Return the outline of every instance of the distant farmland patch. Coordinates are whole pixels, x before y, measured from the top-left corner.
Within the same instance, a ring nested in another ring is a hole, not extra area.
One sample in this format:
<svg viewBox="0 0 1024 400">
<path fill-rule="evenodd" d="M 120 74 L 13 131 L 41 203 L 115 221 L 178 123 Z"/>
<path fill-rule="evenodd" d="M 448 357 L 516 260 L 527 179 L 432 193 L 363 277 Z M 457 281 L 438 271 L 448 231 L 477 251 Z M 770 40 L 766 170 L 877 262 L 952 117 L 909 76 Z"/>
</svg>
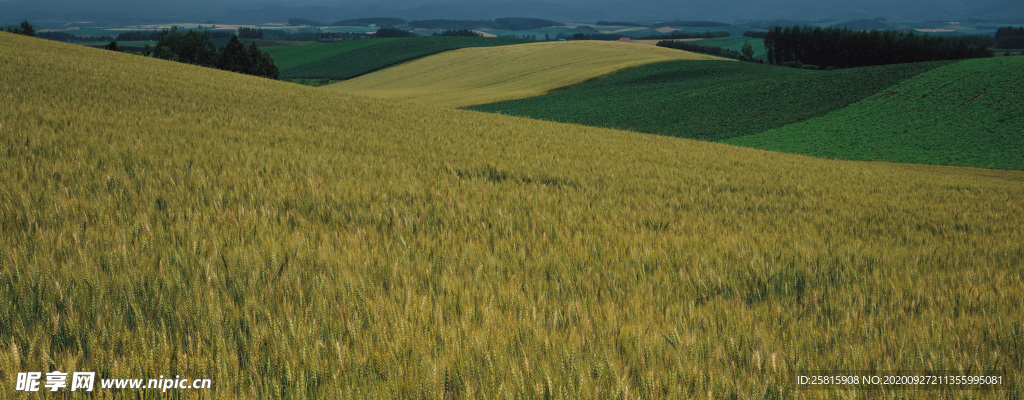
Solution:
<svg viewBox="0 0 1024 400">
<path fill-rule="evenodd" d="M 403 38 L 391 41 L 374 43 L 368 46 L 356 48 L 331 56 L 281 70 L 281 79 L 316 79 L 345 80 L 397 64 L 422 57 L 446 51 L 469 47 L 481 47 L 500 46 L 532 42 L 518 39 L 440 36 L 432 37 Z"/>
<path fill-rule="evenodd" d="M 346 92 L 384 98 L 401 99 L 427 104 L 458 107 L 541 95 L 552 90 L 572 85 L 628 67 L 665 60 L 720 60 L 715 57 L 650 46 L 637 46 L 618 42 L 570 41 L 532 43 L 513 46 L 465 49 L 444 53 L 333 85 L 328 88 Z"/>
<path fill-rule="evenodd" d="M 668 61 L 631 68 L 566 90 L 537 97 L 477 106 L 471 109 L 556 121 L 633 130 L 642 132 L 716 141 L 753 134 L 828 113 L 863 99 L 906 78 L 937 67 L 943 63 L 908 64 L 834 71 L 814 71 L 743 62 L 716 62 Z"/>
<path fill-rule="evenodd" d="M 766 60 L 766 50 L 764 46 L 764 40 L 762 39 L 738 36 L 740 37 L 735 36 L 729 37 L 703 39 L 695 44 L 718 47 L 739 52 L 745 43 L 749 43 L 752 47 L 754 51 L 753 57 L 756 59 Z"/>
<path fill-rule="evenodd" d="M 317 61 L 364 47 L 376 45 L 395 40 L 394 38 L 384 38 L 380 39 L 366 39 L 335 43 L 320 43 L 296 46 L 287 46 L 269 47 L 265 49 L 271 56 L 282 71 L 302 65 Z"/>
</svg>

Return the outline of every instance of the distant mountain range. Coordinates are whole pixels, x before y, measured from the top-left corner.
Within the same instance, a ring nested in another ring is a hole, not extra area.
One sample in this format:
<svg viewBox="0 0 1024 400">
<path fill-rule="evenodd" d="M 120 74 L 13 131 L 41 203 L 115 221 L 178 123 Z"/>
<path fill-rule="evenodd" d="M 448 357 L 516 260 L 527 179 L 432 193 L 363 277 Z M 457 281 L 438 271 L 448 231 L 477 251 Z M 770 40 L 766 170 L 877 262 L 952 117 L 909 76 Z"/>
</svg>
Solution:
<svg viewBox="0 0 1024 400">
<path fill-rule="evenodd" d="M 616 20 L 653 22 L 672 19 L 721 21 L 726 22 L 760 20 L 846 20 L 884 18 L 897 21 L 1024 18 L 1024 0 L 867 0 L 854 2 L 831 0 L 779 0 L 770 2 L 757 0 L 695 1 L 651 0 L 646 1 L 578 0 L 551 2 L 531 0 L 504 0 L 493 2 L 460 0 L 456 1 L 392 0 L 373 1 L 363 0 L 325 5 L 292 1 L 282 6 L 283 1 L 197 0 L 170 1 L 166 0 L 13 0 L 0 3 L 0 23 L 9 24 L 25 19 L 38 21 L 44 25 L 75 21 L 90 21 L 98 23 L 125 23 L 207 21 L 213 23 L 254 23 L 285 22 L 290 18 L 306 18 L 321 21 L 330 21 L 367 17 L 395 17 L 409 19 L 491 19 L 503 17 L 533 17 L 569 22 L 592 22 L 600 20 Z"/>
</svg>

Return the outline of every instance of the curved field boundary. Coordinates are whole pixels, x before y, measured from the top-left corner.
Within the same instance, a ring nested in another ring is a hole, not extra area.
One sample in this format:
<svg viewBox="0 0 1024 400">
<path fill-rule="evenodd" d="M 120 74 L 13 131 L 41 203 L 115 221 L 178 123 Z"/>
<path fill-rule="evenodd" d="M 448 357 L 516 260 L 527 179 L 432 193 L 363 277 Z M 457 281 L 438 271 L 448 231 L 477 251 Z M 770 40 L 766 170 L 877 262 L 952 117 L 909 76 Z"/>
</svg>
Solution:
<svg viewBox="0 0 1024 400">
<path fill-rule="evenodd" d="M 281 79 L 314 79 L 345 80 L 415 59 L 446 51 L 469 47 L 502 46 L 528 42 L 521 39 L 472 37 L 439 37 L 402 38 L 381 43 L 376 43 L 286 69 L 281 70 Z"/>
<path fill-rule="evenodd" d="M 567 90 L 536 97 L 471 107 L 475 110 L 522 116 L 539 119 L 632 130 L 649 133 L 716 141 L 753 134 L 828 113 L 859 101 L 907 78 L 945 64 L 940 62 L 898 65 L 829 71 L 815 71 L 749 63 L 729 62 L 668 61 L 631 68 L 588 82 Z"/>
<path fill-rule="evenodd" d="M 625 68 L 665 60 L 723 60 L 716 57 L 657 47 L 631 45 L 626 43 L 591 41 L 570 41 L 566 42 L 545 42 L 502 47 L 463 49 L 441 54 L 329 86 L 330 89 L 382 98 L 401 99 L 420 103 L 454 107 L 460 107 L 542 95 L 551 91 L 580 83 Z"/>
<path fill-rule="evenodd" d="M 853 105 L 833 113 L 800 123 L 729 141 L 734 144 L 772 150 L 834 158 L 1015 169 L 1024 170 L 1024 93 L 1021 89 L 1020 71 L 1024 70 L 1024 57 L 1001 57 L 988 59 L 966 60 L 927 72 L 907 80 Z"/>
<path fill-rule="evenodd" d="M 271 55 L 280 70 L 284 71 L 301 65 L 317 61 L 357 49 L 369 46 L 377 45 L 401 39 L 397 38 L 383 38 L 379 39 L 370 39 L 358 40 L 336 43 L 318 43 L 306 45 L 269 47 L 263 49 Z"/>
</svg>

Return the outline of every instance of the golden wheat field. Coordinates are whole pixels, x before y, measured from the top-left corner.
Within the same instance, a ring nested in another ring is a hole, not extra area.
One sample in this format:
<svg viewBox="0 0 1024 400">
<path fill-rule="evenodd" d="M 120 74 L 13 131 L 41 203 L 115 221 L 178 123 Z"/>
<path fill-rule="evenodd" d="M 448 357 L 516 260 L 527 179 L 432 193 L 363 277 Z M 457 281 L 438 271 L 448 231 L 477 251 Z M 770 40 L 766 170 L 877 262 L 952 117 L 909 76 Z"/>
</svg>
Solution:
<svg viewBox="0 0 1024 400">
<path fill-rule="evenodd" d="M 1024 172 L 824 160 L 701 142 L 380 100 L 118 53 L 0 33 L 0 398 L 36 398 L 13 390 L 17 371 L 95 371 L 102 377 L 126 378 L 171 375 L 213 379 L 210 391 L 95 390 L 91 397 L 270 398 L 634 399 L 727 398 L 1020 398 L 1024 360 L 1023 225 Z M 1003 374 L 1010 388 L 1004 391 L 909 391 L 835 392 L 797 389 L 795 375 L 805 370 L 918 371 Z"/>
<path fill-rule="evenodd" d="M 621 69 L 653 62 L 672 60 L 724 60 L 717 57 L 658 47 L 632 46 L 626 43 L 594 41 L 566 41 L 533 43 L 507 46 L 468 48 L 445 52 L 330 85 L 326 88 L 354 94 L 451 107 L 461 107 L 538 96 L 553 90 L 580 83 Z"/>
</svg>

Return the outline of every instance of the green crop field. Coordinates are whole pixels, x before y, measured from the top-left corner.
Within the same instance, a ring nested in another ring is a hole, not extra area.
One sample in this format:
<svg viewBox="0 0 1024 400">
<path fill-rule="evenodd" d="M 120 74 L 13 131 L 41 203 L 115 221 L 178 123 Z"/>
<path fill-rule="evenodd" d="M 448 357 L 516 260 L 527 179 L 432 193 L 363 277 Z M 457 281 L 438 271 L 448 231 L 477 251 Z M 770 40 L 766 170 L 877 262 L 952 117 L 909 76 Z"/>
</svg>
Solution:
<svg viewBox="0 0 1024 400">
<path fill-rule="evenodd" d="M 737 36 L 732 36 L 728 37 L 703 39 L 692 43 L 694 44 L 718 47 L 736 51 L 741 51 L 744 43 L 749 43 L 752 47 L 754 51 L 754 57 L 758 59 L 766 60 L 767 49 L 764 46 L 764 40 L 762 39 Z"/>
<path fill-rule="evenodd" d="M 469 37 L 416 37 L 384 42 L 356 49 L 305 64 L 281 70 L 281 79 L 314 79 L 345 80 L 410 60 L 445 51 L 469 47 L 499 46 L 523 43 L 527 41 L 512 39 Z"/>
<path fill-rule="evenodd" d="M 400 40 L 397 38 L 384 38 L 380 39 L 371 39 L 357 40 L 335 43 L 319 43 L 307 45 L 293 46 L 284 46 L 268 47 L 264 49 L 271 55 L 280 70 L 284 70 L 344 53 L 356 49 L 368 46 L 384 43 L 395 40 Z"/>
<path fill-rule="evenodd" d="M 451 107 L 459 107 L 541 95 L 555 89 L 577 84 L 631 66 L 667 60 L 723 60 L 717 57 L 658 47 L 614 42 L 593 41 L 530 42 L 512 46 L 466 48 L 435 55 L 331 85 L 328 89 L 369 96 Z"/>
<path fill-rule="evenodd" d="M 1017 56 L 963 61 L 936 69 L 911 78 L 851 106 L 824 116 L 750 136 L 733 139 L 729 143 L 766 149 L 836 158 L 1015 169 L 1024 170 L 1024 92 L 1021 88 L 1021 73 L 1024 69 L 1024 57 Z"/>
<path fill-rule="evenodd" d="M 1024 172 L 819 159 L 721 144 L 361 97 L 174 62 L 0 33 L 0 282 L 0 399 L 65 398 L 290 399 L 294 398 L 561 399 L 1021 398 L 1024 393 L 1024 242 Z M 825 370 L 881 374 L 904 371 L 1005 377 L 1000 391 L 939 389 L 923 392 L 900 388 L 840 392 L 796 388 L 797 373 Z M 172 376 L 212 379 L 211 390 L 102 390 L 84 395 L 15 392 L 15 376 L 22 371 L 97 372 L 97 379 Z"/>
<path fill-rule="evenodd" d="M 565 90 L 537 97 L 478 106 L 471 109 L 556 121 L 632 130 L 642 132 L 708 140 L 720 140 L 757 133 L 824 114 L 854 103 L 914 75 L 942 65 L 938 63 L 909 64 L 829 71 L 812 71 L 750 63 L 730 62 L 669 61 L 635 67 Z"/>
</svg>

